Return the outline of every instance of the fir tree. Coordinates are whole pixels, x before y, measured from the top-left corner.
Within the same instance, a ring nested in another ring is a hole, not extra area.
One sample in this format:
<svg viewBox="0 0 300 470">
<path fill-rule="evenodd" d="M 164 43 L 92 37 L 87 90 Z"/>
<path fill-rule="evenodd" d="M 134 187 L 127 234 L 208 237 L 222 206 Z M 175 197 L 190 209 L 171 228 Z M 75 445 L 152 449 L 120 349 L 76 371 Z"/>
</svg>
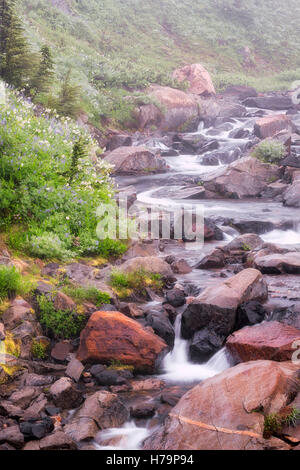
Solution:
<svg viewBox="0 0 300 470">
<path fill-rule="evenodd" d="M 69 69 L 64 78 L 61 87 L 57 103 L 57 111 L 61 114 L 67 116 L 75 117 L 79 109 L 79 102 L 81 90 L 80 86 L 72 85 L 71 80 L 71 70 Z"/>
<path fill-rule="evenodd" d="M 34 56 L 30 51 L 22 26 L 15 12 L 16 10 L 16 0 L 0 0 L 0 76 L 8 83 L 18 88 L 24 87 L 28 81 L 32 72 L 34 65 Z"/>
<path fill-rule="evenodd" d="M 41 60 L 36 73 L 31 81 L 30 86 L 31 93 L 35 96 L 40 93 L 47 93 L 53 80 L 54 74 L 54 64 L 51 52 L 48 46 L 46 45 L 42 47 L 40 52 L 41 56 Z"/>
</svg>

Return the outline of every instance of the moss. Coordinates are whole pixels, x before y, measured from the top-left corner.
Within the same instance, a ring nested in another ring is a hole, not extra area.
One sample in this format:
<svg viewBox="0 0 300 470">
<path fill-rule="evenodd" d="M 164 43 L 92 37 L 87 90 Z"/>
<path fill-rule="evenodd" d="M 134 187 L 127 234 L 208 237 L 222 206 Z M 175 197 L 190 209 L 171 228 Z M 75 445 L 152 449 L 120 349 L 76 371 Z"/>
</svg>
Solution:
<svg viewBox="0 0 300 470">
<path fill-rule="evenodd" d="M 133 295 L 144 297 L 146 296 L 146 289 L 149 288 L 153 289 L 155 291 L 160 292 L 163 287 L 163 281 L 161 275 L 145 271 L 141 269 L 135 272 L 125 273 L 118 270 L 114 270 L 111 274 L 111 278 L 110 283 L 115 293 L 121 298 L 127 298 Z"/>
</svg>

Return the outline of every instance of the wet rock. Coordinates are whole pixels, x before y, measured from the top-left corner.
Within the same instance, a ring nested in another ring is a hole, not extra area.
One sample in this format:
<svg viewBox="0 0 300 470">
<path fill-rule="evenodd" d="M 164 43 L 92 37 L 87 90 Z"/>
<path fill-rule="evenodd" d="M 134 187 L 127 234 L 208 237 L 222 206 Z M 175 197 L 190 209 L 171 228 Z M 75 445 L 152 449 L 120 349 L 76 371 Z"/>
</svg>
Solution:
<svg viewBox="0 0 300 470">
<path fill-rule="evenodd" d="M 256 136 L 262 139 L 275 136 L 278 133 L 284 130 L 287 131 L 292 131 L 292 124 L 290 119 L 287 115 L 283 114 L 281 115 L 267 116 L 260 119 L 256 122 L 254 128 L 254 132 Z"/>
<path fill-rule="evenodd" d="M 204 328 L 194 334 L 191 344 L 189 348 L 191 360 L 200 363 L 204 363 L 208 361 L 213 355 L 221 349 L 223 345 L 223 341 L 220 336 L 216 334 L 208 328 Z"/>
<path fill-rule="evenodd" d="M 300 168 L 300 159 L 299 155 L 292 154 L 288 156 L 281 162 L 281 165 L 287 167 Z"/>
<path fill-rule="evenodd" d="M 290 252 L 285 254 L 275 253 L 277 254 L 271 254 L 264 256 L 259 253 L 254 258 L 254 264 L 255 268 L 259 269 L 263 274 L 280 274 L 284 273 L 293 274 L 300 274 L 300 253 L 296 252 Z"/>
<path fill-rule="evenodd" d="M 165 300 L 167 304 L 169 304 L 174 307 L 177 308 L 184 305 L 186 300 L 186 298 L 184 290 L 175 287 L 175 288 L 171 290 L 166 292 L 166 295 Z"/>
<path fill-rule="evenodd" d="M 146 325 L 151 327 L 155 333 L 157 335 L 163 339 L 168 346 L 172 349 L 174 345 L 175 337 L 175 332 L 167 316 L 163 313 L 158 313 L 154 312 L 148 314 L 146 318 Z"/>
<path fill-rule="evenodd" d="M 295 347 L 296 342 L 300 340 L 300 330 L 288 325 L 276 322 L 265 322 L 261 324 L 245 328 L 232 334 L 228 339 L 226 343 L 226 347 L 235 358 L 240 362 L 256 361 L 263 359 L 275 361 L 291 361 L 297 347 Z"/>
<path fill-rule="evenodd" d="M 82 401 L 82 396 L 80 392 L 75 388 L 71 379 L 66 377 L 63 377 L 54 383 L 50 388 L 50 393 L 53 398 L 54 404 L 58 407 L 64 409 L 70 409 L 78 407 Z"/>
<path fill-rule="evenodd" d="M 300 181 L 295 181 L 287 190 L 284 194 L 283 197 L 283 201 L 285 206 L 290 207 L 300 207 Z"/>
<path fill-rule="evenodd" d="M 123 187 L 118 190 L 116 195 L 115 198 L 119 206 L 122 202 L 122 207 L 127 207 L 128 211 L 132 205 L 136 202 L 137 198 L 137 192 L 135 187 L 133 186 L 126 186 L 128 187 Z"/>
<path fill-rule="evenodd" d="M 130 409 L 130 413 L 131 417 L 138 419 L 148 419 L 154 416 L 155 412 L 156 412 L 156 408 L 153 404 L 149 404 L 145 403 L 146 404 L 138 405 Z"/>
<path fill-rule="evenodd" d="M 23 381 L 22 381 L 25 386 L 29 387 L 33 387 L 46 386 L 52 384 L 54 380 L 54 376 L 45 376 L 32 373 L 27 373 L 24 377 Z"/>
<path fill-rule="evenodd" d="M 76 382 L 79 382 L 80 379 L 85 367 L 81 362 L 76 359 L 76 357 L 73 357 L 69 363 L 66 370 L 66 375 L 72 379 Z"/>
<path fill-rule="evenodd" d="M 250 136 L 250 132 L 248 129 L 240 128 L 238 129 L 234 129 L 234 130 L 230 132 L 228 137 L 234 139 L 245 139 L 249 137 Z"/>
<path fill-rule="evenodd" d="M 183 337 L 187 339 L 191 338 L 196 331 L 207 328 L 213 331 L 223 340 L 232 332 L 236 321 L 236 315 L 238 307 L 244 303 L 253 300 L 264 302 L 268 297 L 268 290 L 267 285 L 259 271 L 252 269 L 246 269 L 233 277 L 206 289 L 194 300 L 189 304 L 182 317 L 182 331 Z"/>
<path fill-rule="evenodd" d="M 193 65 L 188 65 L 174 71 L 173 76 L 174 79 L 180 82 L 188 82 L 189 84 L 188 92 L 194 94 L 199 95 L 203 95 L 207 96 L 216 94 L 214 86 L 211 78 L 207 70 L 200 64 L 191 64 Z"/>
<path fill-rule="evenodd" d="M 132 390 L 136 392 L 145 391 L 158 391 L 164 388 L 166 383 L 162 380 L 153 378 L 143 380 L 139 381 L 133 381 L 131 382 Z"/>
<path fill-rule="evenodd" d="M 250 302 L 247 302 L 240 305 L 237 311 L 235 328 L 233 329 L 238 330 L 249 325 L 255 325 L 260 323 L 266 319 L 267 313 L 263 305 L 259 302 L 254 301 Z"/>
<path fill-rule="evenodd" d="M 65 433 L 77 442 L 93 439 L 100 430 L 107 429 L 113 427 L 120 427 L 127 421 L 129 413 L 125 406 L 121 402 L 116 395 L 105 391 L 99 391 L 87 398 L 84 403 L 74 414 L 69 424 L 66 425 L 64 429 Z"/>
<path fill-rule="evenodd" d="M 206 241 L 209 240 L 216 240 L 220 241 L 224 239 L 224 235 L 221 229 L 217 226 L 215 222 L 210 219 L 206 218 L 204 220 L 204 238 Z"/>
<path fill-rule="evenodd" d="M 130 371 L 125 371 L 111 370 L 105 369 L 103 370 L 93 374 L 93 375 L 98 385 L 105 386 L 117 386 L 127 384 L 128 380 L 132 378 L 132 375 Z"/>
<path fill-rule="evenodd" d="M 273 96 L 262 96 L 247 98 L 244 102 L 243 100 L 243 105 L 247 107 L 251 107 L 272 110 L 286 110 L 295 107 L 290 97 L 286 96 L 275 95 Z"/>
<path fill-rule="evenodd" d="M 76 445 L 72 438 L 65 433 L 61 431 L 56 431 L 55 433 L 51 434 L 44 438 L 39 442 L 39 450 L 48 451 L 57 450 L 55 451 L 66 450 L 76 450 Z"/>
<path fill-rule="evenodd" d="M 262 193 L 262 197 L 264 198 L 268 198 L 273 199 L 279 196 L 283 195 L 284 192 L 288 189 L 288 185 L 284 183 L 280 182 L 276 182 L 268 185 L 266 189 Z"/>
<path fill-rule="evenodd" d="M 14 425 L 1 430 L 0 431 L 0 444 L 6 443 L 11 445 L 16 448 L 21 448 L 24 444 L 24 437 L 23 435 L 20 431 L 20 429 L 18 425 Z"/>
<path fill-rule="evenodd" d="M 192 270 L 192 269 L 185 259 L 181 259 L 180 260 L 172 262 L 171 265 L 171 267 L 174 273 L 177 274 L 188 274 L 193 271 Z"/>
<path fill-rule="evenodd" d="M 218 166 L 220 163 L 219 156 L 218 158 L 218 153 L 214 153 L 206 155 L 205 155 L 199 159 L 199 163 L 206 166 Z"/>
<path fill-rule="evenodd" d="M 179 189 L 177 193 L 178 195 L 178 199 L 189 199 L 194 200 L 201 199 L 205 198 L 205 189 L 200 186 L 195 186 L 195 187 Z"/>
<path fill-rule="evenodd" d="M 112 151 L 120 147 L 128 147 L 132 146 L 132 137 L 126 134 L 115 134 L 110 136 L 107 145 L 107 150 Z"/>
<path fill-rule="evenodd" d="M 195 265 L 195 269 L 210 269 L 221 268 L 225 266 L 226 262 L 225 254 L 224 253 L 222 249 L 216 248 L 210 254 L 206 256 L 199 262 Z"/>
<path fill-rule="evenodd" d="M 173 272 L 171 268 L 162 258 L 151 256 L 145 257 L 139 257 L 131 259 L 127 261 L 120 267 L 121 271 L 129 273 L 130 272 L 135 272 L 140 270 L 144 270 L 146 272 L 153 273 L 161 275 L 164 279 L 169 280 L 174 280 L 174 276 Z"/>
<path fill-rule="evenodd" d="M 232 224 L 234 228 L 236 228 L 239 232 L 243 234 L 254 233 L 259 235 L 270 232 L 270 231 L 274 230 L 275 226 L 272 222 L 260 220 L 234 220 Z"/>
<path fill-rule="evenodd" d="M 244 251 L 244 252 L 251 251 L 255 249 L 257 249 L 263 246 L 264 242 L 257 234 L 253 233 L 248 233 L 237 237 L 233 240 L 227 245 L 226 245 L 225 249 L 227 252 Z"/>
<path fill-rule="evenodd" d="M 287 403 L 290 397 L 297 390 L 296 377 L 297 367 L 291 364 L 281 364 L 269 361 L 258 361 L 239 365 L 201 383 L 184 395 L 177 405 L 170 413 L 168 418 L 163 426 L 152 434 L 144 443 L 144 450 L 231 450 L 288 449 L 289 447 L 277 438 L 264 439 L 264 415 L 279 412 Z"/>
<path fill-rule="evenodd" d="M 167 168 L 164 159 L 160 158 L 143 146 L 137 147 L 120 147 L 105 156 L 105 161 L 114 166 L 114 173 L 120 175 L 133 174 L 144 174 L 165 172 Z"/>
<path fill-rule="evenodd" d="M 22 419 L 26 420 L 35 419 L 39 419 L 45 408 L 47 404 L 47 400 L 44 394 L 42 393 L 37 399 L 33 401 L 31 405 L 27 408 L 23 414 Z"/>
<path fill-rule="evenodd" d="M 279 179 L 279 168 L 276 166 L 263 163 L 252 157 L 244 157 L 231 164 L 226 168 L 217 169 L 216 175 L 206 175 L 204 181 L 204 188 L 207 190 L 222 196 L 231 198 L 242 199 L 248 197 L 258 197 L 266 188 L 270 181 Z"/>
<path fill-rule="evenodd" d="M 271 321 L 280 322 L 294 327 L 300 330 L 300 312 L 299 307 L 295 306 L 290 306 L 292 307 L 282 308 L 278 308 L 273 311 L 269 319 Z"/>
<path fill-rule="evenodd" d="M 257 91 L 253 88 L 252 87 L 233 85 L 235 86 L 228 86 L 224 92 L 223 94 L 225 95 L 229 95 L 235 97 L 240 100 L 244 100 L 247 98 L 257 97 L 258 95 Z"/>
<path fill-rule="evenodd" d="M 23 435 L 24 435 L 25 439 L 41 439 L 53 431 L 54 427 L 52 420 L 48 417 L 47 417 L 42 420 L 38 421 L 39 420 L 34 420 L 23 422 L 20 425 L 20 430 Z"/>
<path fill-rule="evenodd" d="M 133 320 L 118 312 L 96 312 L 91 316 L 87 325 L 81 334 L 80 345 L 77 357 L 80 361 L 86 362 L 110 364 L 113 359 L 121 362 L 125 365 L 133 365 L 137 371 L 152 373 L 156 368 L 167 352 L 167 345 L 157 336 L 145 330 L 140 324 Z"/>
</svg>

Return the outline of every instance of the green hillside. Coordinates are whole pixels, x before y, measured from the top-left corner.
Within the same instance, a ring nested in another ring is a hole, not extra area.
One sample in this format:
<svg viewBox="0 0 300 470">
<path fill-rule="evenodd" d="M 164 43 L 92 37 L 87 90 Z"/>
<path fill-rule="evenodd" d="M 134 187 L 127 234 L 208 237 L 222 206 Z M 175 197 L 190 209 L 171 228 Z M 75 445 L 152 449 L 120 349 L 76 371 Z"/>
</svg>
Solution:
<svg viewBox="0 0 300 470">
<path fill-rule="evenodd" d="M 145 2 L 138 0 L 22 0 L 19 7 L 31 44 L 39 46 L 47 42 L 52 48 L 60 76 L 71 67 L 73 80 L 84 88 L 84 107 L 97 122 L 99 116 L 112 116 L 117 120 L 126 120 L 128 110 L 121 107 L 122 99 L 132 89 L 141 88 L 151 82 L 170 84 L 170 73 L 176 66 L 196 62 L 204 63 L 213 75 L 219 90 L 230 82 L 255 84 L 261 90 L 287 87 L 294 80 L 300 77 L 296 70 L 300 65 L 300 3 L 296 0 L 266 0 L 262 3 L 255 0 L 202 0 L 198 2 L 191 0 L 149 0 Z"/>
</svg>

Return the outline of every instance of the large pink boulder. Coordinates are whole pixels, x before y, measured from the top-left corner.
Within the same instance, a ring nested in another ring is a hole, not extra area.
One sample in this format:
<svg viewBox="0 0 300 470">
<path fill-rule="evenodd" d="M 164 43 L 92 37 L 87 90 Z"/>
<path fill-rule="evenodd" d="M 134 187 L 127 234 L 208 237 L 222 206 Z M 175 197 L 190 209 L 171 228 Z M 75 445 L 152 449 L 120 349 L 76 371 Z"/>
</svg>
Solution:
<svg viewBox="0 0 300 470">
<path fill-rule="evenodd" d="M 174 71 L 173 76 L 174 79 L 180 82 L 184 81 L 189 83 L 188 92 L 199 95 L 212 95 L 216 94 L 216 92 L 211 78 L 209 72 L 199 63 L 197 64 L 188 65 Z"/>
</svg>

